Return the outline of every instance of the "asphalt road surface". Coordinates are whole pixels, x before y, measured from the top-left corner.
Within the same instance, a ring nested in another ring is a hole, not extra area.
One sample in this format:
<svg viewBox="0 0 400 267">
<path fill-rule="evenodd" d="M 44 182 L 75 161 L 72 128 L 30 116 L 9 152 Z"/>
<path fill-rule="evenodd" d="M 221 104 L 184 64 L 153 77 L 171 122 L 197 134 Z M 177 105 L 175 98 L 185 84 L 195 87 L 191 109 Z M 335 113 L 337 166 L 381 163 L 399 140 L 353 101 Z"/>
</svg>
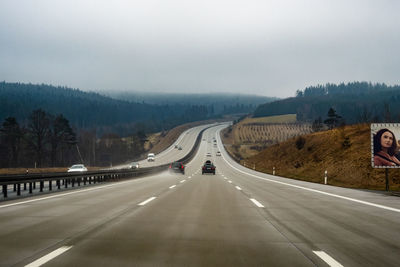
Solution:
<svg viewBox="0 0 400 267">
<path fill-rule="evenodd" d="M 117 183 L 102 184 L 98 186 L 61 193 L 49 194 L 44 198 L 36 197 L 0 204 L 0 266 L 120 266 L 400 266 L 400 198 L 379 192 L 347 189 L 298 181 L 259 173 L 245 168 L 233 162 L 222 148 L 217 132 L 224 126 L 217 126 L 206 130 L 197 155 L 187 166 L 186 175 L 165 173 Z M 207 158 L 212 160 L 218 169 L 216 174 L 201 175 L 201 166 Z M 222 151 L 222 156 L 215 156 L 218 150 Z M 213 137 L 217 140 L 217 146 L 213 145 Z"/>
<path fill-rule="evenodd" d="M 211 126 L 217 124 L 206 124 L 208 125 L 203 125 L 191 128 L 183 132 L 173 144 L 165 150 L 160 153 L 155 155 L 155 161 L 149 163 L 146 158 L 138 162 L 141 167 L 150 167 L 157 166 L 172 162 L 172 161 L 176 161 L 182 158 L 190 152 L 195 143 L 197 137 L 200 132 L 204 129 Z M 128 168 L 130 164 L 125 164 L 121 165 L 115 166 L 109 169 L 119 169 Z M 181 150 L 179 150 L 174 146 L 181 147 Z M 222 125 L 228 125 L 226 123 Z"/>
</svg>

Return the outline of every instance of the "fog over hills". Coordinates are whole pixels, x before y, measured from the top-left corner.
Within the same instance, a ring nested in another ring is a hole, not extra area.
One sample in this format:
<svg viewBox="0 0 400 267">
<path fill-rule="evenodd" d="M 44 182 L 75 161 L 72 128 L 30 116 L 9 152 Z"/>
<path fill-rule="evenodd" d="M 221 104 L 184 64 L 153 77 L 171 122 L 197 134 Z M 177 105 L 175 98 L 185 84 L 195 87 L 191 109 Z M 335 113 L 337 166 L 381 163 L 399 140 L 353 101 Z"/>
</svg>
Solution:
<svg viewBox="0 0 400 267">
<path fill-rule="evenodd" d="M 15 117 L 21 124 L 26 124 L 32 111 L 40 108 L 53 115 L 62 114 L 77 128 L 96 128 L 101 131 L 113 131 L 122 135 L 126 135 L 139 130 L 147 132 L 154 132 L 170 128 L 188 122 L 216 118 L 229 114 L 238 113 L 249 113 L 255 110 L 258 104 L 272 101 L 272 98 L 242 95 L 212 95 L 201 95 L 157 94 L 153 93 L 139 94 L 126 93 L 113 96 L 113 98 L 93 92 L 85 92 L 78 89 L 41 84 L 29 84 L 0 82 L 0 121 L 8 117 Z"/>
</svg>

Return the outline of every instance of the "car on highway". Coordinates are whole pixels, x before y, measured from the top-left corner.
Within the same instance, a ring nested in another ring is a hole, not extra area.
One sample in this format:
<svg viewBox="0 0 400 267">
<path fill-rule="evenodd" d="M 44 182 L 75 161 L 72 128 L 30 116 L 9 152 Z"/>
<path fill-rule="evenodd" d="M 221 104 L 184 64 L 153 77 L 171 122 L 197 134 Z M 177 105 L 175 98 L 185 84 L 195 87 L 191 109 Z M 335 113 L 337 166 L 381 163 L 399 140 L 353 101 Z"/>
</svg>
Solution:
<svg viewBox="0 0 400 267">
<path fill-rule="evenodd" d="M 155 160 L 155 154 L 153 153 L 149 153 L 147 157 L 147 161 L 150 162 L 154 162 Z"/>
<path fill-rule="evenodd" d="M 211 157 L 211 153 L 209 151 L 206 155 L 207 157 Z"/>
<path fill-rule="evenodd" d="M 182 147 L 180 146 L 179 145 L 178 150 L 182 150 Z"/>
<path fill-rule="evenodd" d="M 207 173 L 213 173 L 215 176 L 215 172 L 216 168 L 213 163 L 209 160 L 207 160 L 202 167 L 202 174 Z"/>
<path fill-rule="evenodd" d="M 139 163 L 137 162 L 133 162 L 129 164 L 129 169 L 139 169 Z"/>
<path fill-rule="evenodd" d="M 74 164 L 76 165 L 72 165 L 67 171 L 68 172 L 84 172 L 88 171 L 86 167 L 82 164 Z"/>
<path fill-rule="evenodd" d="M 216 156 L 221 156 L 221 152 L 219 151 L 217 151 L 216 154 Z"/>
<path fill-rule="evenodd" d="M 172 173 L 180 173 L 185 174 L 185 167 L 182 162 L 172 162 L 169 166 L 169 172 Z"/>
</svg>

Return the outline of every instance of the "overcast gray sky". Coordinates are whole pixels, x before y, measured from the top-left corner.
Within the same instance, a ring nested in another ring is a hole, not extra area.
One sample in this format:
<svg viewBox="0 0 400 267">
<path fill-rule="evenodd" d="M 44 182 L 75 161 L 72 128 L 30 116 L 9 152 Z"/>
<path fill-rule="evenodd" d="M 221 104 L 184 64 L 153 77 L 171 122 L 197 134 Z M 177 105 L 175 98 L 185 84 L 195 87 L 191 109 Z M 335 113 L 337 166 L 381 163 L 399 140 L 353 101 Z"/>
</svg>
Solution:
<svg viewBox="0 0 400 267">
<path fill-rule="evenodd" d="M 147 91 L 170 92 L 220 92 L 249 93 L 281 97 L 294 96 L 296 90 L 312 85 L 356 81 L 384 82 L 390 85 L 400 84 L 400 0 L 177 0 L 0 0 L 0 79 L 9 82 L 27 82 L 69 86 L 87 91 Z"/>
</svg>

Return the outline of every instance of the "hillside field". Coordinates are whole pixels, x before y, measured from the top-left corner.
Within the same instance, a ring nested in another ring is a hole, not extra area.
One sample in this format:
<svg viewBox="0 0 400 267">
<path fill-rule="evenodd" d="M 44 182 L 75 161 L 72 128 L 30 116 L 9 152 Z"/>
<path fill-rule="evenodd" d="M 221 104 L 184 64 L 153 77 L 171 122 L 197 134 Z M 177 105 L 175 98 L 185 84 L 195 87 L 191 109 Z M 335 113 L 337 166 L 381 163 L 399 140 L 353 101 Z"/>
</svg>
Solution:
<svg viewBox="0 0 400 267">
<path fill-rule="evenodd" d="M 296 136 L 303 135 L 311 132 L 311 124 L 305 123 L 300 123 L 296 122 L 296 114 L 289 114 L 285 115 L 255 118 L 245 118 L 224 131 L 223 130 L 223 135 L 227 149 L 236 159 L 246 158 L 257 154 L 262 150 L 274 144 L 285 141 Z"/>
<path fill-rule="evenodd" d="M 371 149 L 370 124 L 360 124 L 347 126 L 325 131 L 307 134 L 301 137 L 295 137 L 283 142 L 273 145 L 254 155 L 247 157 L 242 157 L 239 163 L 249 166 L 255 166 L 256 170 L 271 174 L 275 166 L 276 175 L 319 183 L 323 183 L 325 169 L 328 174 L 328 184 L 338 186 L 356 188 L 379 190 L 385 190 L 385 169 L 375 169 L 371 167 Z M 400 191 L 400 169 L 390 169 L 389 173 L 390 189 L 394 191 Z M 229 143 L 231 140 L 224 138 Z M 235 153 L 240 153 L 240 149 Z"/>
</svg>

